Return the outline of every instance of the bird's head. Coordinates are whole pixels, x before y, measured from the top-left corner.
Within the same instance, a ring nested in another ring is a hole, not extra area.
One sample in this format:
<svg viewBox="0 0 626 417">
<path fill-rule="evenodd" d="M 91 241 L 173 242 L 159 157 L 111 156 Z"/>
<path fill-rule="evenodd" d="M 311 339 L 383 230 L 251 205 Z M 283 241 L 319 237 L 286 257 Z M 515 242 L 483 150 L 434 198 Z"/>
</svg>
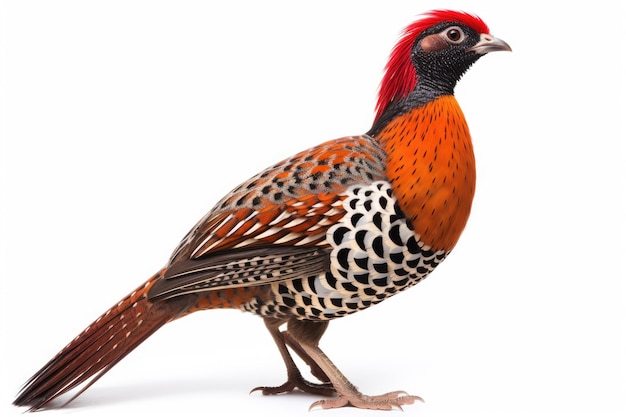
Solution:
<svg viewBox="0 0 626 417">
<path fill-rule="evenodd" d="M 444 10 L 436 10 L 427 13 L 406 28 L 391 53 L 380 88 L 376 111 L 376 120 L 381 117 L 390 104 L 400 102 L 411 94 L 419 86 L 427 94 L 437 95 L 444 94 L 452 94 L 456 83 L 467 69 L 483 55 L 493 51 L 510 51 L 511 49 L 507 43 L 491 35 L 487 26 L 479 17 L 463 12 Z"/>
</svg>

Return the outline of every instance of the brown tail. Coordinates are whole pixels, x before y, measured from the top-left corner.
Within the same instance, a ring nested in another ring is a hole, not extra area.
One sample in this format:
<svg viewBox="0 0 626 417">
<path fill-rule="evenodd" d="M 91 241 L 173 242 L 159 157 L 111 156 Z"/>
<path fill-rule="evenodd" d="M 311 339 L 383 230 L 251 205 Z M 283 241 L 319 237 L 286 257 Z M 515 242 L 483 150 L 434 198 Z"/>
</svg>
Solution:
<svg viewBox="0 0 626 417">
<path fill-rule="evenodd" d="M 168 300 L 153 302 L 147 298 L 148 290 L 161 275 L 162 270 L 110 309 L 89 326 L 34 375 L 27 381 L 14 402 L 18 406 L 30 406 L 30 411 L 40 409 L 59 396 L 85 383 L 84 387 L 67 402 L 73 400 L 163 325 L 185 313 L 192 302 L 188 297 L 173 298 Z"/>
</svg>

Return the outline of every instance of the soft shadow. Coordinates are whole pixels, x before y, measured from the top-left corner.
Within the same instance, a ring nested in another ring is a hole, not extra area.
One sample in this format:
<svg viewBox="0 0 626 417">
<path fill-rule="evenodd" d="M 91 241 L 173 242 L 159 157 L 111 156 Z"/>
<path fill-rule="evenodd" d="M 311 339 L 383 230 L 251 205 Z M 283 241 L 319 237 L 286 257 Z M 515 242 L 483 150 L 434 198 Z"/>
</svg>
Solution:
<svg viewBox="0 0 626 417">
<path fill-rule="evenodd" d="M 169 397 L 180 397 L 191 394 L 210 394 L 216 397 L 228 392 L 236 392 L 246 396 L 253 386 L 247 381 L 243 381 L 225 378 L 219 381 L 208 379 L 195 379 L 181 378 L 179 379 L 166 379 L 135 384 L 127 384 L 112 386 L 99 386 L 95 384 L 75 400 L 68 404 L 63 408 L 75 410 L 112 404 L 147 401 L 151 399 Z M 64 398 L 54 402 L 52 408 L 60 406 L 71 397 L 71 394 Z"/>
</svg>

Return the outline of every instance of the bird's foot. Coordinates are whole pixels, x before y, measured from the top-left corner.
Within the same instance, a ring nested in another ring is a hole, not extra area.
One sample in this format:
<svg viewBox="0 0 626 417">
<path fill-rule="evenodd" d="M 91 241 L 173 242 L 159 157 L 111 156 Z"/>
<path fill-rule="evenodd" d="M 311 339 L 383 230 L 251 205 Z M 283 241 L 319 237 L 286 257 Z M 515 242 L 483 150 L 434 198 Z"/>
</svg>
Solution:
<svg viewBox="0 0 626 417">
<path fill-rule="evenodd" d="M 326 396 L 333 396 L 336 392 L 333 386 L 330 382 L 320 383 L 313 383 L 306 380 L 300 375 L 289 378 L 287 382 L 279 386 L 271 387 L 266 387 L 262 386 L 252 389 L 250 392 L 261 391 L 263 395 L 274 395 L 291 392 L 295 389 L 312 394 Z"/>
<path fill-rule="evenodd" d="M 339 408 L 347 406 L 351 406 L 363 409 L 386 410 L 390 410 L 395 407 L 401 410 L 403 405 L 413 404 L 416 400 L 424 402 L 419 396 L 410 395 L 403 391 L 397 391 L 375 396 L 370 396 L 364 395 L 357 391 L 346 394 L 341 394 L 335 398 L 322 400 L 317 401 L 311 405 L 310 410 L 316 407 L 324 409 Z"/>
</svg>

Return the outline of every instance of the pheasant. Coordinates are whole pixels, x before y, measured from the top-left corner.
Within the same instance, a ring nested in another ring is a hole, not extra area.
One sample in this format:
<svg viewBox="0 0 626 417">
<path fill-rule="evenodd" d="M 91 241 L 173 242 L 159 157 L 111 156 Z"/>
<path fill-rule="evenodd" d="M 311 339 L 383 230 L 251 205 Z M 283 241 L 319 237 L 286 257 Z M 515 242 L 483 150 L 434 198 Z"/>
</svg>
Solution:
<svg viewBox="0 0 626 417">
<path fill-rule="evenodd" d="M 471 65 L 490 51 L 512 50 L 505 42 L 491 35 L 486 24 L 476 15 L 451 10 L 437 10 L 426 13 L 405 29 L 391 54 L 383 75 L 373 125 L 367 133 L 328 141 L 277 163 L 235 188 L 195 225 L 176 248 L 166 266 L 98 318 L 27 381 L 13 404 L 37 410 L 51 405 L 52 400 L 71 391 L 79 391 L 70 400 L 79 395 L 164 324 L 200 310 L 231 308 L 253 313 L 263 318 L 287 368 L 287 380 L 282 386 L 254 388 L 267 395 L 289 392 L 295 389 L 328 397 L 313 403 L 311 407 L 332 408 L 350 406 L 368 409 L 390 409 L 412 403 L 420 398 L 401 391 L 372 396 L 364 395 L 340 372 L 318 345 L 331 320 L 366 309 L 420 282 L 444 260 L 456 244 L 470 214 L 475 186 L 475 160 L 468 126 L 453 93 L 456 83 Z M 300 356 L 320 383 L 304 380 L 290 353 Z"/>
</svg>

